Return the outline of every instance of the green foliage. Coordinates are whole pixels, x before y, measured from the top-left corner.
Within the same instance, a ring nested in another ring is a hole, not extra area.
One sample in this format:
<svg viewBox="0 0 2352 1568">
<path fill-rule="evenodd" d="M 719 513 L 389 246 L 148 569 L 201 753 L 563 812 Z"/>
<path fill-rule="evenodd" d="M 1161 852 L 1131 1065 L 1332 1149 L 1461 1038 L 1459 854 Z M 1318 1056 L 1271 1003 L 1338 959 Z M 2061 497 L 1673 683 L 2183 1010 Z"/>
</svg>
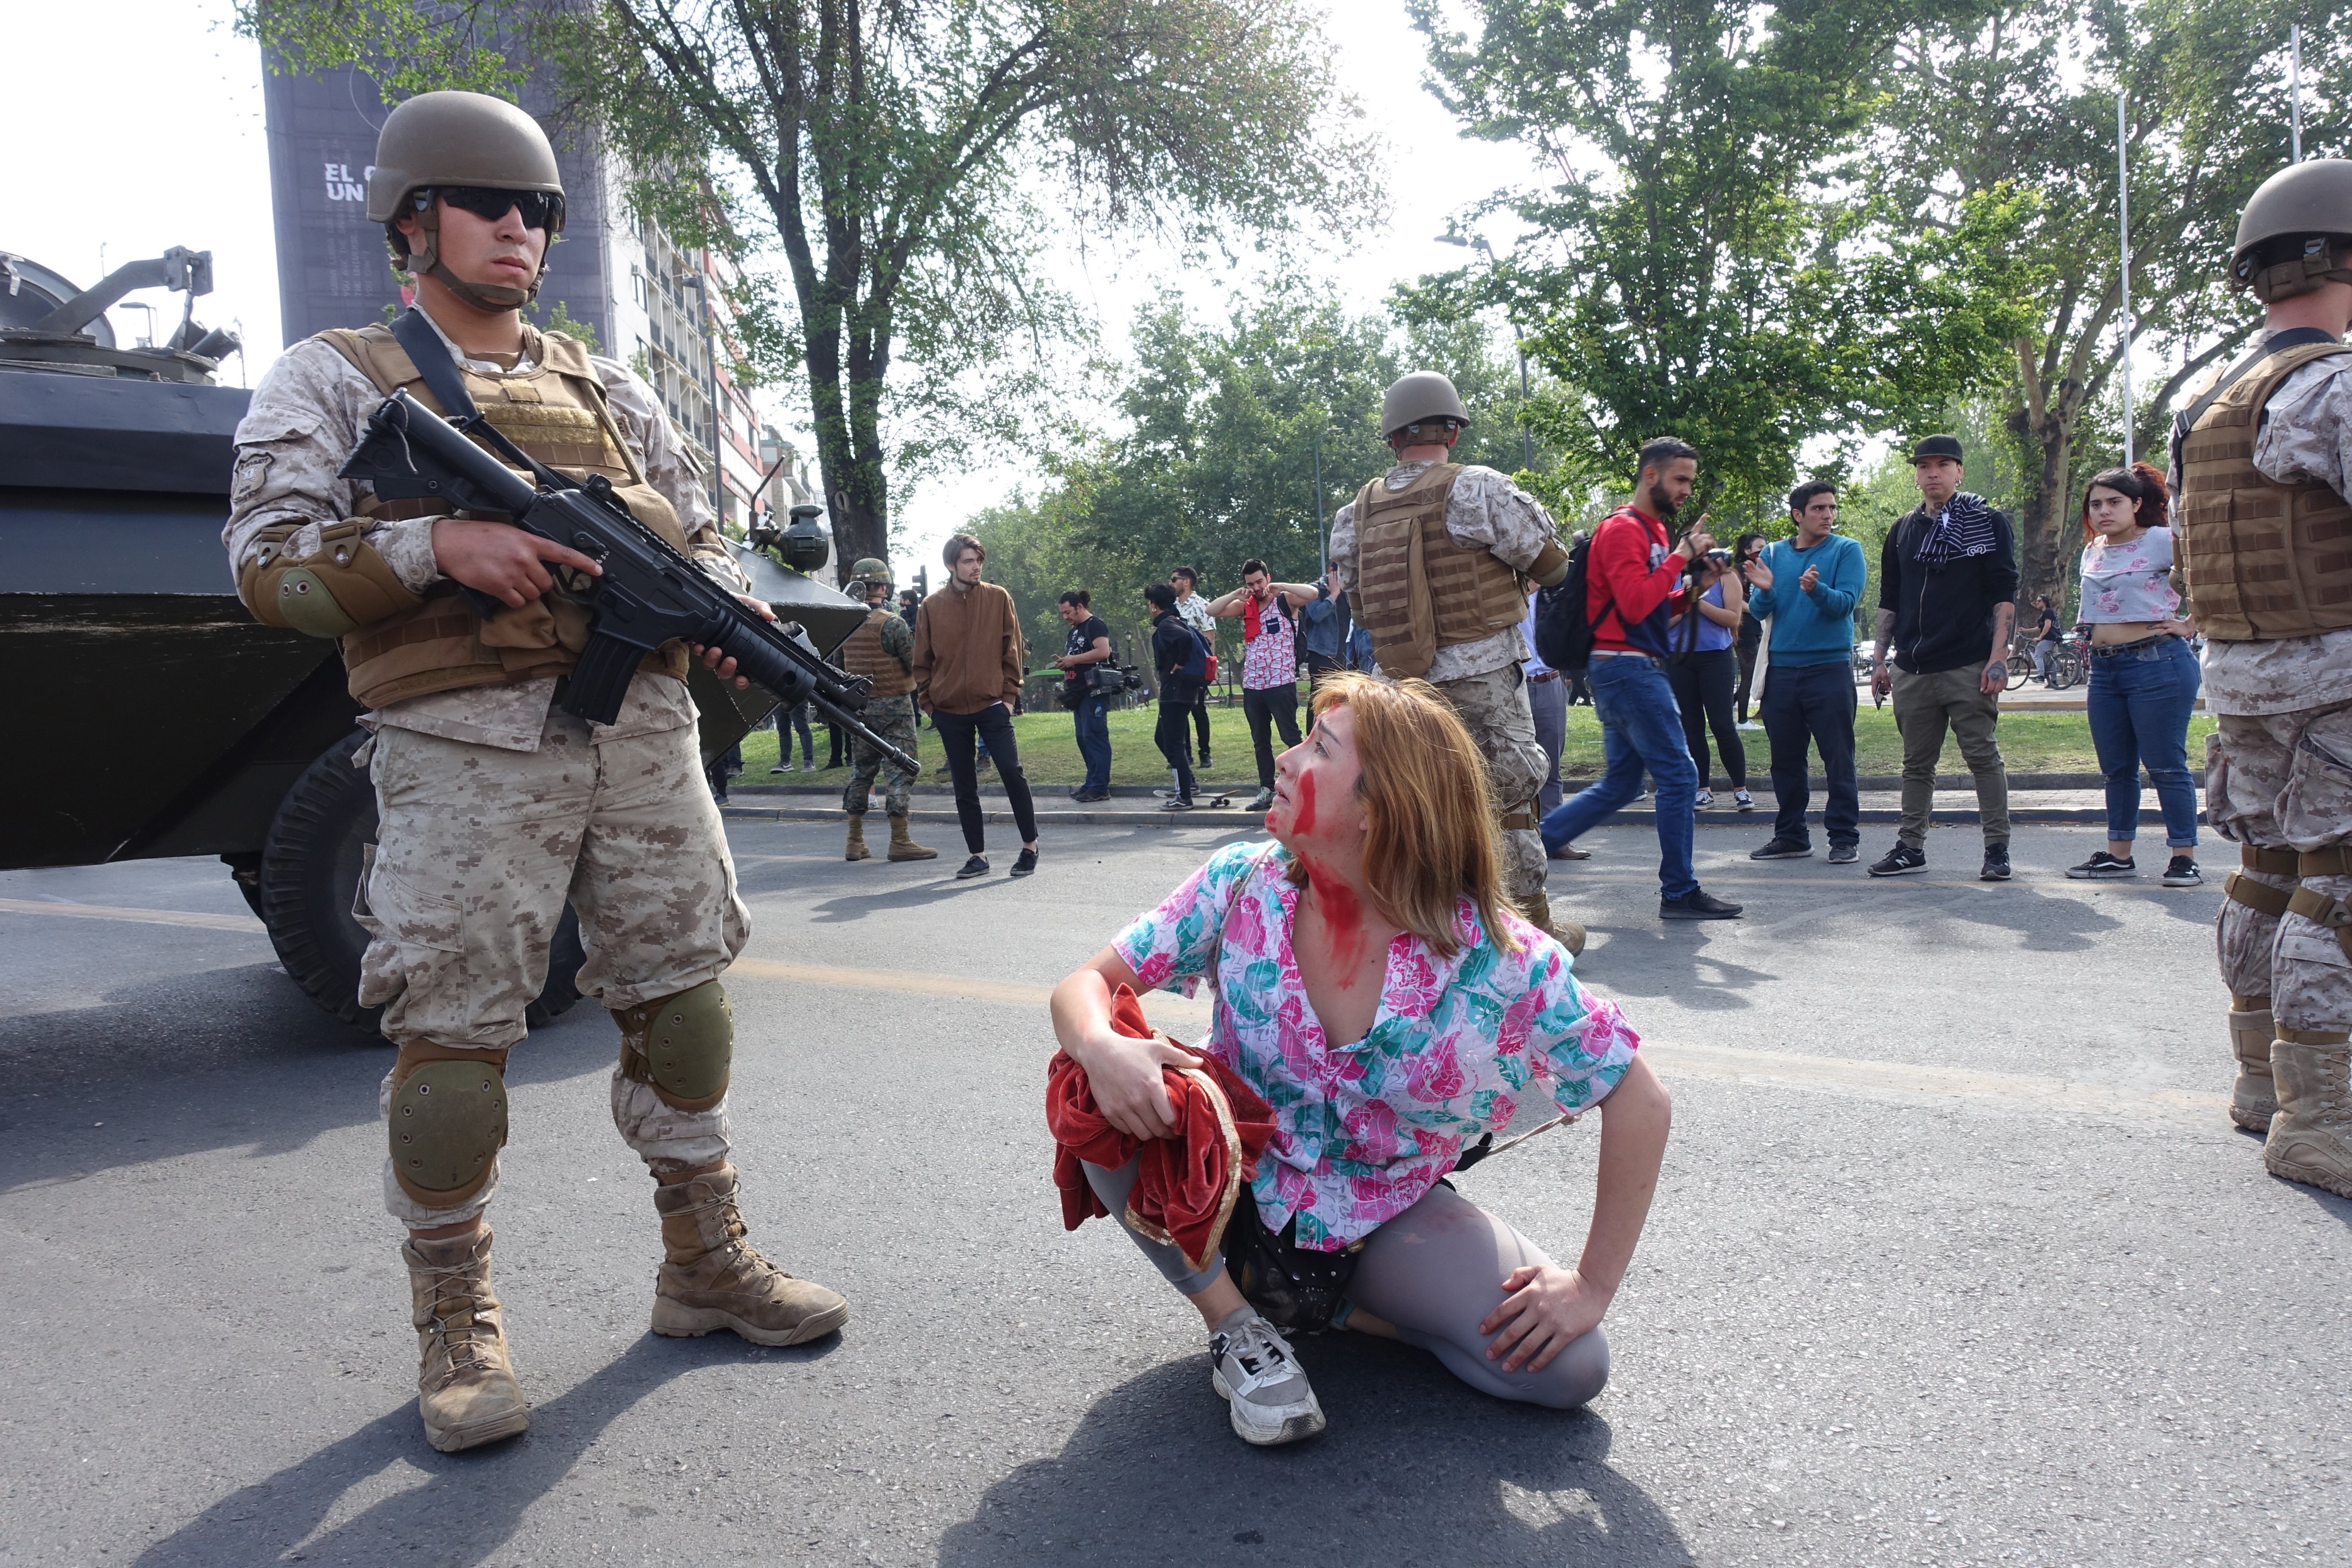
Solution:
<svg viewBox="0 0 2352 1568">
<path fill-rule="evenodd" d="M 457 84 L 512 94 L 520 61 L 557 93 L 562 116 L 600 134 L 633 171 L 632 203 L 689 244 L 707 240 L 740 256 L 780 254 L 791 306 L 753 298 L 745 346 L 766 378 L 804 374 L 834 531 L 845 558 L 886 552 L 893 452 L 938 459 L 971 433 L 1000 440 L 1036 433 L 1024 411 L 1043 391 L 1037 367 L 1054 347 L 1086 340 L 1083 313 L 1047 280 L 1039 261 L 1057 236 L 1145 228 L 1205 248 L 1241 232 L 1279 236 L 1310 217 L 1335 224 L 1376 204 L 1369 156 L 1317 15 L 1301 0 L 463 0 L 455 7 L 373 0 L 242 0 L 239 23 L 298 68 L 365 65 L 393 96 Z"/>
<path fill-rule="evenodd" d="M 541 319 L 541 307 L 535 305 L 529 308 L 529 314 L 542 330 L 559 332 L 576 340 L 590 353 L 603 352 L 593 326 L 572 317 L 564 301 L 558 299 Z"/>
</svg>

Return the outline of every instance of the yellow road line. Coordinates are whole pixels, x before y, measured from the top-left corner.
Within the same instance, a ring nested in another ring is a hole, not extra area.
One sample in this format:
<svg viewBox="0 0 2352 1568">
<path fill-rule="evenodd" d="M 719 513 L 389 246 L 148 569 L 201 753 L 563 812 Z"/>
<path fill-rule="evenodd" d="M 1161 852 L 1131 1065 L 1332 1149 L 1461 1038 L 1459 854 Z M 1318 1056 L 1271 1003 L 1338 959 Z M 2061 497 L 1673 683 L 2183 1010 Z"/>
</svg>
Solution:
<svg viewBox="0 0 2352 1568">
<path fill-rule="evenodd" d="M 258 920 L 245 915 L 219 915 L 191 912 L 0 898 L 0 913 L 123 921 L 262 935 L 264 927 Z"/>
</svg>

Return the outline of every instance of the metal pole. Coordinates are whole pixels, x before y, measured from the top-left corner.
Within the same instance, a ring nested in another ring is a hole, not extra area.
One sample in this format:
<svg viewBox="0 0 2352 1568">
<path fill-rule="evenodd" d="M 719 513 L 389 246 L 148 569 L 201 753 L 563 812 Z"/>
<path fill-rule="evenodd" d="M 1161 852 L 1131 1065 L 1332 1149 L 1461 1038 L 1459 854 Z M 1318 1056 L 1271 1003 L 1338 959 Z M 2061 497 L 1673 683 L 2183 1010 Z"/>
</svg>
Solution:
<svg viewBox="0 0 2352 1568">
<path fill-rule="evenodd" d="M 2291 69 L 2291 162 L 2301 162 L 2300 59 L 2300 26 L 2296 25 L 2290 27 Z"/>
<path fill-rule="evenodd" d="M 2131 361 L 2134 322 L 2132 318 L 2129 277 L 2131 262 L 2128 226 L 2128 173 L 2126 150 L 2126 115 L 2125 92 L 2116 93 L 2116 114 L 2118 162 L 2120 290 L 2122 309 L 2121 382 L 2123 408 L 2123 437 L 2125 465 L 2129 466 L 2134 459 L 2134 418 Z"/>
</svg>

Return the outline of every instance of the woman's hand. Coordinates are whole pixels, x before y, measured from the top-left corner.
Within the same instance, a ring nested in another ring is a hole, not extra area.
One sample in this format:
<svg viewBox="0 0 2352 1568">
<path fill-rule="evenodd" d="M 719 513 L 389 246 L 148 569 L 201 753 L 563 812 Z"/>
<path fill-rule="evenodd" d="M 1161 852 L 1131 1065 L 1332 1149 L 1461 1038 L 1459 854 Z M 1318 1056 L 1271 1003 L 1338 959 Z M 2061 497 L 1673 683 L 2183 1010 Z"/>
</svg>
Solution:
<svg viewBox="0 0 2352 1568">
<path fill-rule="evenodd" d="M 1541 1371 L 1569 1344 L 1601 1323 L 1613 1292 L 1602 1292 L 1575 1270 L 1549 1264 L 1517 1268 L 1502 1281 L 1507 1298 L 1479 1326 L 1479 1333 L 1495 1336 L 1486 1352 L 1488 1360 L 1502 1358 L 1504 1372 Z"/>
<path fill-rule="evenodd" d="M 1138 1139 L 1150 1140 L 1171 1135 L 1177 1129 L 1162 1071 L 1163 1066 L 1198 1066 L 1198 1057 L 1160 1036 L 1140 1040 L 1103 1028 L 1073 1054 L 1086 1072 L 1097 1108 L 1118 1130 Z"/>
<path fill-rule="evenodd" d="M 2174 636 L 2186 640 L 2192 640 L 2198 632 L 2193 617 L 2181 617 L 2156 622 L 2156 633 Z"/>
</svg>

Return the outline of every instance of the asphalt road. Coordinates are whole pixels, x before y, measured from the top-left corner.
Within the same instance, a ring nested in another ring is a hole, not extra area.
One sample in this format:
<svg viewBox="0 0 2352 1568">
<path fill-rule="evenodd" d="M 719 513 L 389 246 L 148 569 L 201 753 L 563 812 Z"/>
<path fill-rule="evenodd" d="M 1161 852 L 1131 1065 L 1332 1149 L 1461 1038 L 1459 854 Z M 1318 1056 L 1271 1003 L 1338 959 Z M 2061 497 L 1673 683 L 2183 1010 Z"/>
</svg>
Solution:
<svg viewBox="0 0 2352 1568">
<path fill-rule="evenodd" d="M 2221 1111 L 2229 1072 L 2208 932 L 2219 892 L 2064 882 L 2094 831 L 2025 830 L 2011 885 L 1978 884 L 1973 831 L 1937 831 L 1931 875 L 1874 884 L 1855 867 L 1746 862 L 1761 831 L 1702 831 L 1702 877 L 1752 912 L 1738 924 L 1660 927 L 1647 833 L 1604 829 L 1554 894 L 1596 929 L 1583 972 L 1622 1000 L 1675 1097 L 1675 1131 L 1648 1238 L 1610 1318 L 1615 1379 L 1590 1410 L 1567 1416 L 1490 1402 L 1412 1350 L 1341 1334 L 1303 1343 L 1331 1430 L 1295 1449 L 1250 1451 L 1227 1430 L 1192 1314 L 1106 1225 L 1062 1232 L 1042 1126 L 1044 989 L 1221 841 L 1208 830 L 1055 829 L 1038 877 L 950 883 L 954 862 L 843 864 L 835 828 L 733 823 L 756 935 L 730 985 L 741 1031 L 733 1104 L 753 1238 L 788 1267 L 845 1291 L 855 1316 L 837 1341 L 785 1352 L 646 1332 L 657 1239 L 644 1174 L 609 1128 L 605 1084 L 616 1032 L 586 1003 L 516 1051 L 514 1133 L 496 1210 L 498 1278 L 534 1426 L 517 1442 L 460 1457 L 429 1450 L 413 1413 L 414 1344 L 394 1228 L 380 1212 L 375 1086 L 389 1057 L 317 1012 L 279 972 L 220 866 L 197 861 L 0 875 L 0 1564 L 1150 1563 L 2111 1564 L 2352 1562 L 2349 1204 L 2272 1180 Z M 1464 1191 L 1569 1257 L 1588 1214 L 1596 1134 L 1588 1124 L 1460 1177 Z M 1202 1012 L 1153 1002 L 1179 1034 Z"/>
</svg>

